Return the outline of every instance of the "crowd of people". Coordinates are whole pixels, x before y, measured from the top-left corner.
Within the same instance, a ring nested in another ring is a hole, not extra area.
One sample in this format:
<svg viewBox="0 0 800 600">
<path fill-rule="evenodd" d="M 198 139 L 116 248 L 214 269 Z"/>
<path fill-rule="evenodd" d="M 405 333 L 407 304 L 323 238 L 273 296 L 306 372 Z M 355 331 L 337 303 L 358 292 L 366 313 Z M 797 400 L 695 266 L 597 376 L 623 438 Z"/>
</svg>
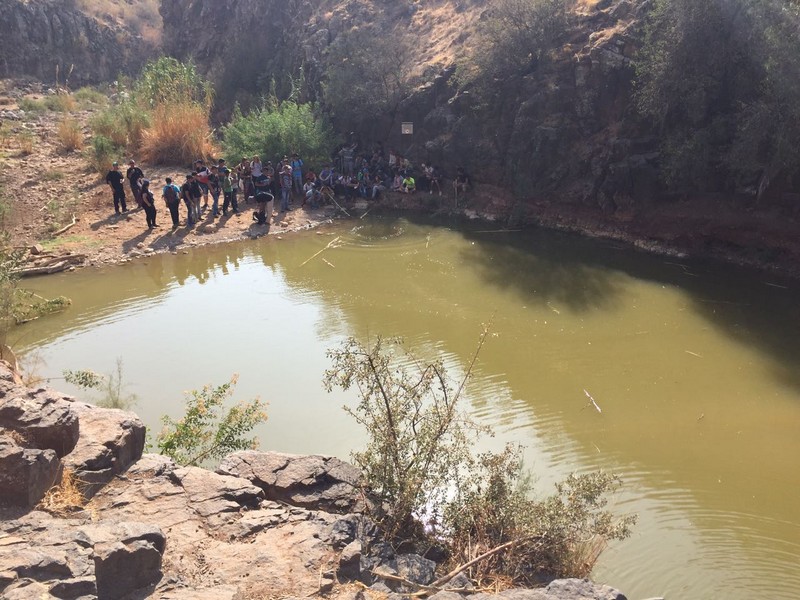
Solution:
<svg viewBox="0 0 800 600">
<path fill-rule="evenodd" d="M 261 225 L 270 224 L 273 217 L 292 210 L 296 198 L 300 199 L 302 207 L 317 208 L 326 202 L 339 206 L 338 200 L 350 201 L 356 198 L 376 199 L 388 191 L 407 194 L 422 193 L 442 195 L 443 174 L 436 165 L 422 163 L 418 169 L 392 148 L 387 154 L 380 143 L 367 152 L 359 152 L 356 142 L 341 146 L 318 172 L 308 167 L 297 153 L 286 155 L 274 165 L 270 160 L 263 162 L 259 156 L 246 157 L 230 168 L 223 158 L 208 166 L 202 158 L 196 161 L 180 187 L 169 176 L 161 190 L 161 197 L 170 213 L 173 229 L 180 227 L 180 204 L 185 204 L 186 224 L 190 228 L 200 221 L 205 211 L 213 218 L 230 213 L 240 214 L 240 201 L 256 203 L 252 219 Z M 127 213 L 127 199 L 124 184 L 126 180 L 138 208 L 143 209 L 149 230 L 158 227 L 155 195 L 151 189 L 151 182 L 131 159 L 124 176 L 118 163 L 114 162 L 104 181 L 111 187 L 115 214 Z M 452 182 L 456 205 L 471 186 L 471 179 L 460 166 Z M 279 211 L 274 210 L 275 198 L 280 198 Z"/>
</svg>

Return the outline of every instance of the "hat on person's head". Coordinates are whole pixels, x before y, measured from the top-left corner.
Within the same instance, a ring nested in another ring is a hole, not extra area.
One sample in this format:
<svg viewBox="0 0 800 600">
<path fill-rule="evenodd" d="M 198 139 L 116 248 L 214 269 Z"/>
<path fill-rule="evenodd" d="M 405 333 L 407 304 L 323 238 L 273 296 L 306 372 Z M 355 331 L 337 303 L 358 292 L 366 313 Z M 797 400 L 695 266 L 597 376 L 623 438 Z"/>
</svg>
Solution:
<svg viewBox="0 0 800 600">
<path fill-rule="evenodd" d="M 131 159 L 129 162 L 129 164 L 133 165 L 135 164 L 135 160 Z"/>
<path fill-rule="evenodd" d="M 115 161 L 115 162 L 112 163 L 112 167 L 113 165 L 114 167 L 119 166 L 119 163 Z"/>
</svg>

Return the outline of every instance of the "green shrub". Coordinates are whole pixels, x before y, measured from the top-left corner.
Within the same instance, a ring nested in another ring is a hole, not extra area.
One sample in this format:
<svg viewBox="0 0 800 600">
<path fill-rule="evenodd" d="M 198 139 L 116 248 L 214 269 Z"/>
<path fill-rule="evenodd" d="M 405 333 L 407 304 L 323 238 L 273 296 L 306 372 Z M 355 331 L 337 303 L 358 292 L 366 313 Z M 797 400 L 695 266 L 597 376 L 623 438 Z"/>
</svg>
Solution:
<svg viewBox="0 0 800 600">
<path fill-rule="evenodd" d="M 166 57 L 162 57 L 148 63 L 136 81 L 133 90 L 132 97 L 135 103 L 143 107 L 152 108 L 160 104 L 181 103 L 188 101 L 200 104 L 209 109 L 213 101 L 213 88 L 197 72 L 193 62 L 183 63 L 174 58 Z"/>
<path fill-rule="evenodd" d="M 219 459 L 233 451 L 256 448 L 258 439 L 245 437 L 256 425 L 266 421 L 265 404 L 258 399 L 238 403 L 225 410 L 224 403 L 232 394 L 236 381 L 235 377 L 229 382 L 217 387 L 208 385 L 199 390 L 193 390 L 188 393 L 186 400 L 186 410 L 184 416 L 176 421 L 167 416 L 163 417 L 164 428 L 158 436 L 157 445 L 161 453 L 170 457 L 178 463 L 184 465 L 199 465 Z"/>
<path fill-rule="evenodd" d="M 359 403 L 345 409 L 367 431 L 367 448 L 352 455 L 354 462 L 363 471 L 370 495 L 376 498 L 374 514 L 389 542 L 411 542 L 421 548 L 433 544 L 447 547 L 453 567 L 483 555 L 470 571 L 478 586 L 533 585 L 548 577 L 587 576 L 607 540 L 627 538 L 636 517 L 628 516 L 616 521 L 606 508 L 607 496 L 620 484 L 616 476 L 599 473 L 572 475 L 557 485 L 555 494 L 540 500 L 533 498 L 530 481 L 523 471 L 520 448 L 510 447 L 500 454 L 490 453 L 475 457 L 471 450 L 478 434 L 492 432 L 480 427 L 459 410 L 459 400 L 487 335 L 485 331 L 462 380 L 451 382 L 441 361 L 424 363 L 404 352 L 398 341 L 391 344 L 389 349 L 380 337 L 371 349 L 352 339 L 328 353 L 334 365 L 325 373 L 325 389 L 357 387 Z"/>
<path fill-rule="evenodd" d="M 482 455 L 470 475 L 461 485 L 455 498 L 447 503 L 444 512 L 442 530 L 450 551 L 450 562 L 455 566 L 466 563 L 478 554 L 500 549 L 472 567 L 472 578 L 482 587 L 491 587 L 508 580 L 516 585 L 535 586 L 550 577 L 588 577 L 607 541 L 623 539 L 629 536 L 637 517 L 627 516 L 617 520 L 606 510 L 607 496 L 619 487 L 620 481 L 616 476 L 601 472 L 567 476 L 566 480 L 556 484 L 556 493 L 541 499 L 534 498 L 530 478 L 523 473 L 520 448 L 508 447 L 503 453 Z"/>
<path fill-rule="evenodd" d="M 80 106 L 84 108 L 99 108 L 107 106 L 109 101 L 108 96 L 104 93 L 92 87 L 83 87 L 74 92 L 73 96 Z"/>
<path fill-rule="evenodd" d="M 110 139 L 102 135 L 95 135 L 92 139 L 92 147 L 90 159 L 93 167 L 97 173 L 104 175 L 110 170 L 113 162 L 118 161 L 124 152 L 124 148 L 117 145 Z"/>
<path fill-rule="evenodd" d="M 22 98 L 18 101 L 18 105 L 20 109 L 27 113 L 37 114 L 42 113 L 47 111 L 47 107 L 43 100 L 38 100 L 25 97 L 27 98 Z"/>
<path fill-rule="evenodd" d="M 274 97 L 265 102 L 262 107 L 244 115 L 236 107 L 230 124 L 222 128 L 224 153 L 228 161 L 234 164 L 244 156 L 258 155 L 265 159 L 271 159 L 282 156 L 288 152 L 296 152 L 302 156 L 308 165 L 320 165 L 329 160 L 329 154 L 336 142 L 336 137 L 328 119 L 318 113 L 313 104 L 301 104 L 291 101 L 278 102 Z"/>
</svg>

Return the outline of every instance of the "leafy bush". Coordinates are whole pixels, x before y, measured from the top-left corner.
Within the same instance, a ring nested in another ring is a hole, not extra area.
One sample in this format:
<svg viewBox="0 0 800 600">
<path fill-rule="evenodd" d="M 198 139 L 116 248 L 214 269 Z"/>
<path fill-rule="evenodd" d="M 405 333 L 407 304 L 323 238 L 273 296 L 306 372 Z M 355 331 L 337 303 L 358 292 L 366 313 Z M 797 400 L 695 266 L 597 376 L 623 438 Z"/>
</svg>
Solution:
<svg viewBox="0 0 800 600">
<path fill-rule="evenodd" d="M 201 391 L 193 390 L 188 393 L 186 400 L 186 410 L 184 416 L 176 421 L 167 416 L 163 417 L 164 428 L 157 438 L 157 445 L 161 453 L 184 465 L 198 465 L 221 458 L 233 451 L 256 448 L 258 439 L 245 437 L 255 426 L 266 420 L 265 404 L 258 399 L 238 403 L 224 411 L 223 405 L 232 394 L 236 381 L 235 377 L 229 382 L 217 387 L 206 385 Z"/>
<path fill-rule="evenodd" d="M 25 97 L 26 98 L 22 98 L 18 101 L 18 105 L 20 109 L 27 113 L 39 114 L 47 111 L 47 107 L 43 101 Z"/>
<path fill-rule="evenodd" d="M 99 135 L 109 139 L 115 146 L 123 148 L 129 147 L 133 150 L 138 149 L 142 139 L 144 130 L 150 125 L 150 112 L 137 106 L 129 100 L 124 100 L 123 102 L 100 112 L 90 120 L 90 125 L 95 135 Z"/>
<path fill-rule="evenodd" d="M 92 87 L 83 87 L 74 92 L 73 96 L 80 106 L 84 108 L 97 108 L 107 106 L 109 100 L 106 94 Z"/>
<path fill-rule="evenodd" d="M 191 63 L 182 63 L 174 59 L 163 57 L 146 65 L 130 93 L 120 93 L 120 102 L 102 111 L 93 117 L 90 124 L 95 135 L 106 139 L 95 146 L 96 165 L 101 172 L 100 164 L 111 164 L 105 158 L 110 150 L 108 140 L 114 148 L 127 150 L 131 154 L 141 151 L 143 159 L 154 164 L 184 164 L 200 157 L 208 157 L 213 153 L 212 134 L 208 119 L 213 98 L 212 88 L 199 76 Z"/>
<path fill-rule="evenodd" d="M 279 102 L 271 96 L 262 107 L 244 115 L 236 107 L 230 124 L 222 128 L 224 154 L 231 163 L 238 162 L 242 157 L 257 154 L 263 158 L 270 159 L 281 156 L 288 152 L 298 152 L 309 165 L 320 165 L 328 160 L 330 151 L 336 143 L 336 137 L 328 120 L 317 112 L 312 104 L 301 104 L 291 101 Z"/>
<path fill-rule="evenodd" d="M 362 470 L 373 491 L 390 508 L 383 518 L 383 525 L 391 537 L 412 538 L 420 534 L 419 517 L 431 519 L 430 508 L 442 505 L 454 476 L 462 465 L 469 460 L 469 445 L 479 428 L 456 409 L 465 380 L 457 386 L 452 385 L 441 362 L 437 361 L 413 370 L 397 368 L 395 357 L 384 349 L 384 341 L 379 338 L 373 347 L 368 349 L 351 337 L 340 349 L 328 351 L 334 366 L 325 374 L 325 386 L 329 392 L 335 385 L 346 390 L 355 385 L 361 394 L 356 408 L 344 407 L 366 430 L 369 438 L 366 450 L 353 454 L 353 460 Z M 396 341 L 390 344 L 396 350 L 402 350 L 400 343 Z"/>
<path fill-rule="evenodd" d="M 117 145 L 110 139 L 102 135 L 98 134 L 92 138 L 92 153 L 90 157 L 90 162 L 97 173 L 104 175 L 110 170 L 113 162 L 118 161 L 124 152 L 124 148 Z"/>
<path fill-rule="evenodd" d="M 520 448 L 508 447 L 502 454 L 483 454 L 471 475 L 459 489 L 456 498 L 449 502 L 444 510 L 443 529 L 451 551 L 450 561 L 454 566 L 463 565 L 481 554 L 490 554 L 471 568 L 470 576 L 482 586 L 493 586 L 504 580 L 533 586 L 550 577 L 588 577 L 607 540 L 627 538 L 636 519 L 633 515 L 616 521 L 606 509 L 606 495 L 619 488 L 619 480 L 615 476 L 600 472 L 571 476 L 556 485 L 556 493 L 543 499 L 535 499 L 529 477 L 523 475 Z"/>
<path fill-rule="evenodd" d="M 511 447 L 498 454 L 489 453 L 475 458 L 470 449 L 480 432 L 489 433 L 459 411 L 458 402 L 487 335 L 485 330 L 463 380 L 453 384 L 440 361 L 422 363 L 406 353 L 401 358 L 394 355 L 380 338 L 371 349 L 352 339 L 328 353 L 334 364 L 325 377 L 326 389 L 358 387 L 360 399 L 355 407 L 345 409 L 366 429 L 368 440 L 365 450 L 353 453 L 353 461 L 362 469 L 371 492 L 379 498 L 377 518 L 388 540 L 447 546 L 455 575 L 459 566 L 472 563 L 470 574 L 478 584 L 514 585 L 538 583 L 545 576 L 585 576 L 591 569 L 606 540 L 626 538 L 636 517 L 624 517 L 617 522 L 605 508 L 607 494 L 614 491 L 619 482 L 615 476 L 602 473 L 572 475 L 558 485 L 556 494 L 540 500 L 533 499 L 529 478 L 523 474 L 520 449 Z M 403 350 L 398 342 L 391 344 L 392 350 Z"/>
<path fill-rule="evenodd" d="M 187 102 L 197 103 L 210 109 L 213 98 L 213 89 L 197 72 L 195 67 L 191 62 L 183 63 L 174 58 L 166 57 L 162 57 L 148 63 L 136 81 L 132 95 L 133 101 L 140 106 L 153 108 L 159 105 L 170 104 L 181 104 Z"/>
<path fill-rule="evenodd" d="M 58 93 L 60 94 L 49 95 L 44 98 L 44 104 L 47 109 L 54 112 L 74 112 L 77 108 L 77 104 L 74 98 L 69 93 Z"/>
<path fill-rule="evenodd" d="M 74 118 L 68 117 L 62 120 L 57 127 L 57 137 L 61 151 L 68 152 L 83 149 L 84 140 L 83 131 L 81 126 Z"/>
</svg>

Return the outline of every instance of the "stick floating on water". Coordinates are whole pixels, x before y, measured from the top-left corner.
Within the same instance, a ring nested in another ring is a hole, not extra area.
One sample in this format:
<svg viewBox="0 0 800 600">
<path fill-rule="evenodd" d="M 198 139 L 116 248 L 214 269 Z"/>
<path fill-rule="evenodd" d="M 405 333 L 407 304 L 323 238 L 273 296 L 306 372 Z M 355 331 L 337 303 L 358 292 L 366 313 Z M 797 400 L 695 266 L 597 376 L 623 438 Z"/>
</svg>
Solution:
<svg viewBox="0 0 800 600">
<path fill-rule="evenodd" d="M 688 354 L 689 354 L 698 358 L 703 358 L 700 354 L 687 350 L 684 351 Z"/>
<path fill-rule="evenodd" d="M 585 395 L 589 398 L 590 402 L 599 413 L 602 413 L 602 410 L 591 395 L 586 389 L 582 390 L 584 391 Z M 588 407 L 589 403 L 587 403 Z"/>
<path fill-rule="evenodd" d="M 323 248 L 310 257 L 300 265 L 302 267 L 316 257 L 326 250 L 332 247 L 340 240 L 340 236 L 338 236 L 332 240 Z"/>
</svg>

